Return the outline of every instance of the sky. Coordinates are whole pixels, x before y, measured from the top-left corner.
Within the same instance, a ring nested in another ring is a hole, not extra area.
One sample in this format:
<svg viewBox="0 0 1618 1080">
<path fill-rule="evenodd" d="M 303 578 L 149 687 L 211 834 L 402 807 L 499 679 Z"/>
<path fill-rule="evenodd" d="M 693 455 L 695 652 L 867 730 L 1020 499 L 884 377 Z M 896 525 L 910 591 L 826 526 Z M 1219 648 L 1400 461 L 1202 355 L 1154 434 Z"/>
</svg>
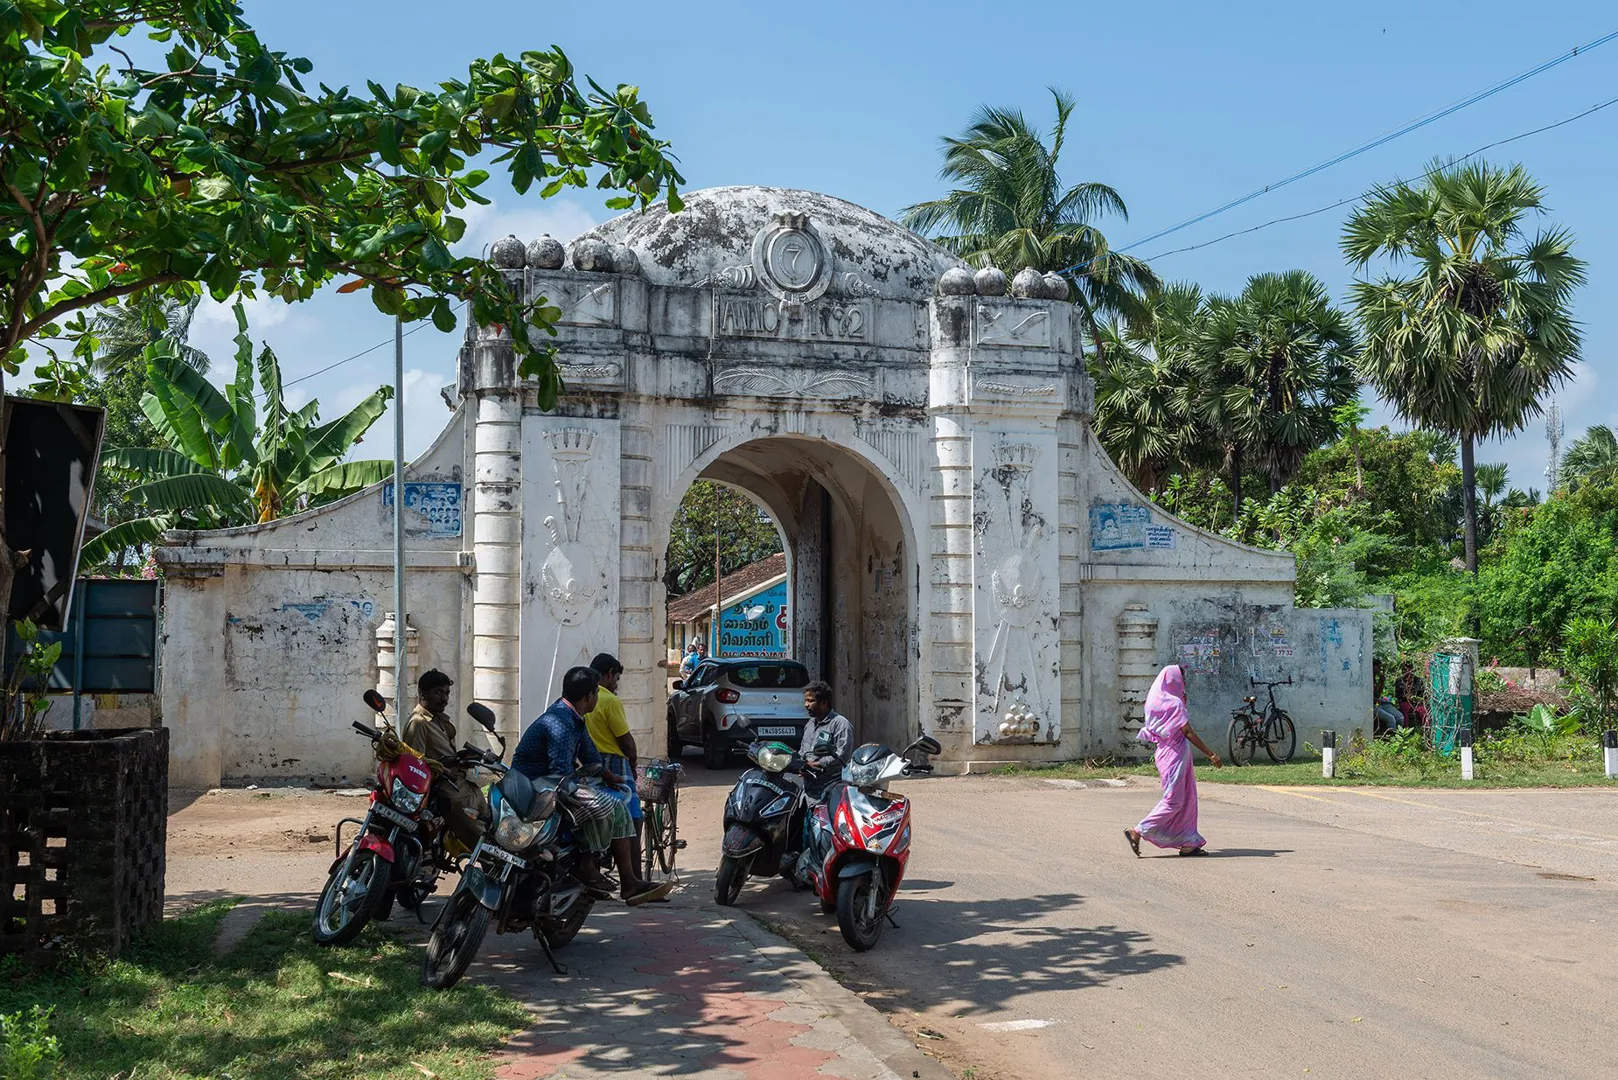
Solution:
<svg viewBox="0 0 1618 1080">
<path fill-rule="evenodd" d="M 1045 125 L 1053 113 L 1047 86 L 1064 88 L 1079 99 L 1060 166 L 1067 182 L 1100 181 L 1118 189 L 1130 216 L 1099 223 L 1115 248 L 1131 243 L 1372 140 L 1618 28 L 1618 12 L 1593 2 L 1522 5 L 1476 0 L 1465 7 L 1370 0 L 1354 4 L 1238 3 L 1091 4 L 1024 2 L 998 11 L 981 3 L 655 4 L 415 3 L 246 0 L 248 15 L 267 44 L 314 61 L 314 77 L 330 85 L 427 84 L 462 74 L 474 57 L 561 45 L 581 72 L 603 84 L 636 83 L 680 161 L 690 190 L 737 183 L 821 190 L 888 215 L 941 193 L 939 137 L 959 132 L 982 104 L 1018 108 Z M 1346 206 L 1180 254 L 1163 253 L 1346 199 L 1394 177 L 1418 175 L 1435 156 L 1455 156 L 1569 117 L 1618 95 L 1617 40 L 1419 130 L 1136 250 L 1166 279 L 1194 280 L 1208 290 L 1235 293 L 1252 273 L 1301 268 L 1319 275 L 1341 302 L 1353 277 L 1337 248 Z M 1546 187 L 1547 222 L 1571 228 L 1590 277 L 1575 303 L 1586 341 L 1575 379 L 1560 392 L 1569 441 L 1592 423 L 1618 423 L 1618 308 L 1618 217 L 1611 198 L 1618 159 L 1618 104 L 1588 117 L 1485 154 L 1493 162 L 1520 161 Z M 300 305 L 251 304 L 252 333 L 275 347 L 296 403 L 318 395 L 329 418 L 392 378 L 392 324 L 367 298 L 326 293 Z M 613 215 L 593 189 L 545 200 L 514 195 L 497 174 L 482 190 L 496 201 L 470 217 L 464 250 L 474 251 L 510 232 L 527 241 L 544 231 L 565 240 Z M 438 389 L 452 381 L 458 337 L 423 324 L 405 340 L 407 450 L 425 450 L 450 416 Z M 1505 461 L 1514 485 L 1542 487 L 1548 449 L 1542 420 L 1517 436 L 1480 447 L 1478 461 Z M 217 380 L 231 368 L 233 319 L 224 308 L 202 312 L 192 340 L 214 357 Z M 385 456 L 391 416 L 374 427 L 366 453 Z M 375 351 L 325 373 L 302 378 L 374 345 Z"/>
</svg>

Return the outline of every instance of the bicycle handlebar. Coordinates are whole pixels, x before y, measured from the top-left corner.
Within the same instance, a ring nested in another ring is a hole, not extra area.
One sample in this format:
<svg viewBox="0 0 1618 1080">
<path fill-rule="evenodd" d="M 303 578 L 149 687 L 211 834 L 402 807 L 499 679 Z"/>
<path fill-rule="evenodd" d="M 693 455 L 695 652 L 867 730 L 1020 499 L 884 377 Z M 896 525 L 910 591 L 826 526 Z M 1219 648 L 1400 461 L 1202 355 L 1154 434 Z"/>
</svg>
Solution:
<svg viewBox="0 0 1618 1080">
<path fill-rule="evenodd" d="M 1264 686 L 1272 688 L 1278 686 L 1289 686 L 1293 684 L 1293 679 L 1290 677 L 1283 681 L 1270 682 L 1258 680 L 1254 677 L 1250 676 L 1250 685 L 1255 686 Z"/>
</svg>

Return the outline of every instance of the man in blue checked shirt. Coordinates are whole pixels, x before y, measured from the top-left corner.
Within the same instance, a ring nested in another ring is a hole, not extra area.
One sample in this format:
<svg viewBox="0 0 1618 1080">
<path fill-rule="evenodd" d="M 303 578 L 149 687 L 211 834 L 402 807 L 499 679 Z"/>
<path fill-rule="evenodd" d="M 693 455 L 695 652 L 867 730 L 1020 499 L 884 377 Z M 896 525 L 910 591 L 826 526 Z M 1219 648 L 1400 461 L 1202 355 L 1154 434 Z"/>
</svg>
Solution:
<svg viewBox="0 0 1618 1080">
<path fill-rule="evenodd" d="M 534 780 L 539 777 L 574 778 L 580 765 L 599 768 L 604 762 L 587 730 L 584 717 L 597 705 L 599 679 L 597 673 L 589 667 L 574 667 L 565 673 L 561 697 L 526 730 L 513 755 L 512 768 Z M 570 813 L 576 840 L 591 853 L 611 852 L 619 871 L 621 897 L 632 906 L 660 899 L 672 889 L 672 882 L 652 883 L 639 877 L 633 855 L 634 830 L 625 802 L 598 787 L 581 782 Z M 581 861 L 580 870 L 588 885 L 602 892 L 604 883 L 590 858 Z M 600 782 L 617 788 L 626 782 L 609 770 L 600 770 Z"/>
</svg>

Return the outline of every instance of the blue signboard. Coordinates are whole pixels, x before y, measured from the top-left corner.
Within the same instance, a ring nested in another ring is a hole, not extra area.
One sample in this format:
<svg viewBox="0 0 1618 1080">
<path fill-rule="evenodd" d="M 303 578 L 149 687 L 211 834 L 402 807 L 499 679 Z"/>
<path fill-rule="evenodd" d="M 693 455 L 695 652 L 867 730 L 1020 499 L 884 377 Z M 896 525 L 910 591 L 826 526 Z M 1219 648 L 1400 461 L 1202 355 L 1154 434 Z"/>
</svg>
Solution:
<svg viewBox="0 0 1618 1080">
<path fill-rule="evenodd" d="M 1166 541 L 1161 537 L 1148 534 L 1152 515 L 1146 506 L 1130 503 L 1096 503 L 1089 508 L 1091 550 L 1100 551 L 1122 550 L 1147 547 L 1149 538 L 1152 546 L 1173 547 L 1171 529 Z"/>
<path fill-rule="evenodd" d="M 787 607 L 787 583 L 783 581 L 728 607 L 720 613 L 719 646 L 715 654 L 723 658 L 738 657 L 752 657 L 778 659 L 788 658 L 789 627 Z"/>
</svg>

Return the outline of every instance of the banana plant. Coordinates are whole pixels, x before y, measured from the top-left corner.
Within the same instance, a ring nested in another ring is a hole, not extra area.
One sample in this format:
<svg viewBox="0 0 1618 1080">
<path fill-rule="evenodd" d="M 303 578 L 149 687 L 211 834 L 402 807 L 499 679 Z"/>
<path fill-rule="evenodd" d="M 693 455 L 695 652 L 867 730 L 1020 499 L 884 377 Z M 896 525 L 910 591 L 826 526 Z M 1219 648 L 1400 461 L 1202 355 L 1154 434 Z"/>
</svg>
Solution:
<svg viewBox="0 0 1618 1080">
<path fill-rule="evenodd" d="M 384 384 L 339 419 L 320 424 L 318 400 L 292 411 L 285 404 L 279 360 L 267 345 L 254 357 L 244 310 L 237 304 L 236 375 L 221 391 L 165 342 L 154 343 L 144 353 L 149 386 L 140 406 L 169 448 L 126 447 L 104 450 L 100 467 L 126 473 L 139 482 L 126 496 L 146 511 L 145 515 L 112 527 L 85 544 L 81 560 L 92 566 L 127 548 L 156 543 L 166 530 L 183 527 L 216 528 L 270 521 L 308 506 L 310 500 L 339 497 L 391 477 L 391 460 L 343 460 L 385 410 L 394 390 Z"/>
</svg>

